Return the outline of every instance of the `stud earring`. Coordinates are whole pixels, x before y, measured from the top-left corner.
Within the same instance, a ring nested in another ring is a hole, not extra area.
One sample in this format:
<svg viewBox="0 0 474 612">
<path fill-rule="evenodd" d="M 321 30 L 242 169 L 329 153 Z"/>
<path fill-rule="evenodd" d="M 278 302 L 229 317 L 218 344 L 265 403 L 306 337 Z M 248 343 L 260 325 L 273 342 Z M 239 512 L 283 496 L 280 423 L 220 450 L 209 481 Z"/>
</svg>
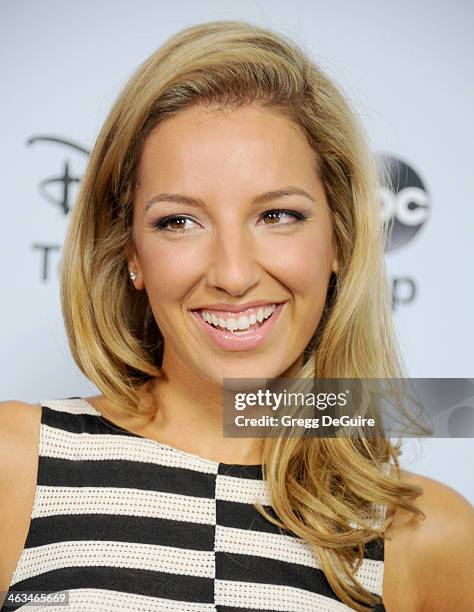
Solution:
<svg viewBox="0 0 474 612">
<path fill-rule="evenodd" d="M 135 280 L 137 276 L 138 275 L 134 272 L 130 272 L 130 277 L 132 281 L 136 281 Z"/>
</svg>

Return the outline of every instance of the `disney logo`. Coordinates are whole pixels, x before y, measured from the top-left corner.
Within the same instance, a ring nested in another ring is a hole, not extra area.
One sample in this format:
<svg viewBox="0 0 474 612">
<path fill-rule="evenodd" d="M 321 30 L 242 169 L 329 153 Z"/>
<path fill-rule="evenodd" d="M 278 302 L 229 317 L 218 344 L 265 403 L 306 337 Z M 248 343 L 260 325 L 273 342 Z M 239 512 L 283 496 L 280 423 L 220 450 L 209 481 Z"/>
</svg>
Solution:
<svg viewBox="0 0 474 612">
<path fill-rule="evenodd" d="M 70 210 L 71 190 L 71 186 L 80 183 L 82 177 L 73 174 L 71 170 L 71 163 L 69 159 L 65 159 L 61 173 L 56 176 L 49 177 L 41 181 L 39 185 L 40 194 L 48 201 L 54 205 L 59 207 L 66 216 Z M 41 135 L 30 137 L 27 141 L 27 145 L 32 145 L 39 142 L 56 144 L 89 157 L 90 151 L 84 147 L 72 141 L 52 136 Z M 53 196 L 48 187 L 55 184 L 60 186 L 59 197 Z"/>
</svg>

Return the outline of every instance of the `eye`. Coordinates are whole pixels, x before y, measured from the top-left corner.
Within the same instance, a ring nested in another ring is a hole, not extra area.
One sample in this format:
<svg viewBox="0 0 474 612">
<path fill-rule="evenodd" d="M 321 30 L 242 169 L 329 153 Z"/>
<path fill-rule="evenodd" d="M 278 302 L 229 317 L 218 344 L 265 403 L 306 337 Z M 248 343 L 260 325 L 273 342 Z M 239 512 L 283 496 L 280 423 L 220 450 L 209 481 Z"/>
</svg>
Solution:
<svg viewBox="0 0 474 612">
<path fill-rule="evenodd" d="M 186 224 L 187 221 L 194 223 L 194 221 L 192 218 L 182 215 L 170 215 L 159 219 L 152 224 L 156 229 L 161 230 L 175 232 L 180 232 L 185 231 L 189 228 Z"/>
<path fill-rule="evenodd" d="M 195 220 L 185 215 L 168 215 L 153 222 L 151 226 L 158 230 L 176 233 L 182 233 L 192 229 L 193 224 L 197 224 Z M 281 209 L 272 209 L 262 214 L 261 217 L 270 221 L 262 224 L 269 226 L 278 226 L 292 224 L 303 221 L 307 218 L 303 214 L 293 210 Z M 281 222 L 282 219 L 286 219 L 285 221 Z M 293 220 L 288 221 L 289 218 Z"/>
<path fill-rule="evenodd" d="M 280 209 L 272 209 L 263 213 L 262 218 L 271 220 L 269 223 L 264 223 L 264 225 L 283 225 L 296 223 L 300 221 L 303 221 L 307 218 L 302 214 L 294 210 Z M 283 223 L 279 223 L 281 219 L 287 219 L 289 218 L 294 220 L 292 221 L 283 221 Z"/>
</svg>

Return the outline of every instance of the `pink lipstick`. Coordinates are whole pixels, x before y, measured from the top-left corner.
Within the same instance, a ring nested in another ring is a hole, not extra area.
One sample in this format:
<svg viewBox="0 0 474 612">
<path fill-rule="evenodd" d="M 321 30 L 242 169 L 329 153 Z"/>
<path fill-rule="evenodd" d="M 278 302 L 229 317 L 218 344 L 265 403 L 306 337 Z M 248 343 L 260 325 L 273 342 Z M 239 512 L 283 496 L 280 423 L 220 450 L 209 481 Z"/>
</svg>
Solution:
<svg viewBox="0 0 474 612">
<path fill-rule="evenodd" d="M 281 313 L 284 303 L 278 303 L 271 316 L 260 323 L 257 323 L 246 330 L 239 330 L 231 331 L 225 328 L 216 327 L 210 323 L 206 322 L 203 318 L 200 310 L 191 311 L 193 318 L 209 339 L 216 345 L 224 350 L 233 351 L 243 351 L 255 349 L 262 345 L 271 333 Z M 227 317 L 234 313 L 228 312 Z"/>
</svg>

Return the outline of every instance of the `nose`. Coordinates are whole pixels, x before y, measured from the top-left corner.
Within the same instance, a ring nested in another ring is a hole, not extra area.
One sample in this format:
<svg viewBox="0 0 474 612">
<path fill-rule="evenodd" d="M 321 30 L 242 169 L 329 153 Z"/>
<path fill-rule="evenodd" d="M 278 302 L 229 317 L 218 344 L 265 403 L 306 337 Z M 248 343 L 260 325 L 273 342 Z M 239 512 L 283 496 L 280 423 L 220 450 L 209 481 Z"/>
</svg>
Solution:
<svg viewBox="0 0 474 612">
<path fill-rule="evenodd" d="M 218 230 L 214 238 L 208 260 L 207 279 L 210 287 L 223 291 L 231 295 L 238 296 L 246 294 L 260 281 L 260 268 L 256 259 L 256 249 L 255 240 L 249 231 L 244 228 L 239 228 L 234 224 Z"/>
</svg>

